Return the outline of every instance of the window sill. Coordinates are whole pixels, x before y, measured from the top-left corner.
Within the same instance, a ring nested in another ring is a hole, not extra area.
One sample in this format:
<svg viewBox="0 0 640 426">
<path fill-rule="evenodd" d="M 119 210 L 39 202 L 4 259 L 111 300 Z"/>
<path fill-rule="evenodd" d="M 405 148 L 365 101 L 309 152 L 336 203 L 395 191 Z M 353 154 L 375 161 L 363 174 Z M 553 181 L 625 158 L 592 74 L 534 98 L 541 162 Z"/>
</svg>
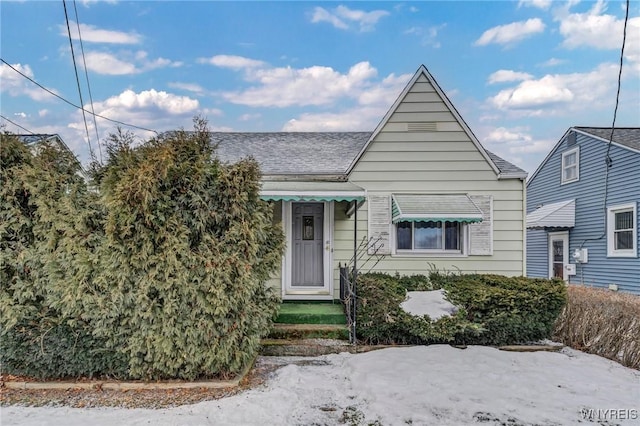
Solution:
<svg viewBox="0 0 640 426">
<path fill-rule="evenodd" d="M 564 185 L 570 184 L 576 182 L 580 181 L 578 180 L 580 179 L 572 179 L 574 180 L 561 181 L 561 186 Z"/>
<path fill-rule="evenodd" d="M 409 258 L 467 258 L 468 254 L 463 253 L 459 253 L 433 252 L 396 252 L 392 254 L 391 253 L 391 257 L 400 258 L 404 257 Z"/>
<path fill-rule="evenodd" d="M 607 253 L 607 258 L 638 258 L 638 256 L 636 252 L 626 252 L 621 253 Z"/>
</svg>

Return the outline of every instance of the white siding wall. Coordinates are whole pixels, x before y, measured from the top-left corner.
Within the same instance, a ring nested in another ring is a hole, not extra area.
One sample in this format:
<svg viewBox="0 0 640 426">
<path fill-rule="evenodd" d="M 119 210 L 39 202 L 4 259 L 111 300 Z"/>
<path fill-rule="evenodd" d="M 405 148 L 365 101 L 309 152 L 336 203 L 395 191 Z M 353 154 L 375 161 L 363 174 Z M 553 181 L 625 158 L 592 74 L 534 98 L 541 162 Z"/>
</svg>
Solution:
<svg viewBox="0 0 640 426">
<path fill-rule="evenodd" d="M 370 195 L 386 195 L 394 193 L 467 193 L 471 195 L 493 195 L 493 254 L 488 256 L 447 257 L 407 256 L 389 255 L 374 268 L 382 272 L 406 274 L 425 273 L 431 264 L 441 270 L 518 275 L 524 275 L 523 210 L 524 182 L 518 179 L 498 180 L 494 171 L 461 127 L 433 87 L 423 75 L 419 78 L 360 159 L 349 177 L 350 181 L 366 189 Z M 335 288 L 339 289 L 337 263 L 349 261 L 353 254 L 353 218 L 347 219 L 344 213 L 344 204 L 337 203 L 335 212 L 334 253 Z M 367 204 L 358 210 L 358 239 L 367 238 Z M 420 123 L 436 131 L 409 131 L 411 123 Z M 365 271 L 375 262 L 369 261 L 363 265 Z"/>
</svg>

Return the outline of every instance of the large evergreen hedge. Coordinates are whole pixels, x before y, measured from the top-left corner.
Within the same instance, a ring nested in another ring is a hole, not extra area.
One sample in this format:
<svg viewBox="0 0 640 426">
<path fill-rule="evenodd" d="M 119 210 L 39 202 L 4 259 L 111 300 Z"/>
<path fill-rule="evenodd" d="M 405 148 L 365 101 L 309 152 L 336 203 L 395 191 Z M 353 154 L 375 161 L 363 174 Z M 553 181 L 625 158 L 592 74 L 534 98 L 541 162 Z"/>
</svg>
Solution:
<svg viewBox="0 0 640 426">
<path fill-rule="evenodd" d="M 358 278 L 357 336 L 364 343 L 379 344 L 429 344 L 434 343 L 502 345 L 529 342 L 550 337 L 554 323 L 566 302 L 566 289 L 563 281 L 520 277 L 510 277 L 488 274 L 467 274 L 457 275 L 432 272 L 428 275 L 403 277 L 377 273 L 362 274 Z M 407 291 L 423 291 L 444 288 L 448 299 L 459 308 L 455 315 L 434 321 L 426 316 L 420 317 L 408 314 L 399 305 L 405 300 Z"/>
<path fill-rule="evenodd" d="M 0 348 L 3 354 L 3 371 L 47 377 L 82 375 L 106 375 L 147 379 L 227 376 L 239 371 L 256 355 L 260 337 L 265 334 L 278 306 L 277 296 L 264 285 L 271 272 L 279 266 L 283 243 L 282 231 L 272 224 L 271 208 L 259 198 L 259 167 L 252 159 L 229 165 L 217 162 L 204 120 L 195 119 L 195 132 L 175 131 L 134 147 L 131 135 L 120 132 L 108 140 L 108 162 L 104 165 L 94 165 L 91 191 L 77 174 L 73 159 L 55 147 L 45 147 L 33 155 L 11 136 L 2 135 L 2 188 L 0 242 L 2 249 L 1 325 Z"/>
</svg>

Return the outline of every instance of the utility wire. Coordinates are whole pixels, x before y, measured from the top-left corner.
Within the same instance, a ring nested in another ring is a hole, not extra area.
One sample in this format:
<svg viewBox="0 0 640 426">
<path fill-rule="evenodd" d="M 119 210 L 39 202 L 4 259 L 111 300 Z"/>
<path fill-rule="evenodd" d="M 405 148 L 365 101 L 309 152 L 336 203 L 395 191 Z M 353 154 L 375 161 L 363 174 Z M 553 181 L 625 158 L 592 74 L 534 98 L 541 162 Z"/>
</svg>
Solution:
<svg viewBox="0 0 640 426">
<path fill-rule="evenodd" d="M 87 113 L 99 118 L 118 124 L 128 127 L 151 132 L 157 135 L 159 134 L 157 131 L 147 128 L 127 123 L 109 118 L 99 114 L 95 114 L 90 111 L 86 110 L 82 107 L 77 105 L 70 101 L 57 94 L 51 90 L 42 85 L 13 66 L 4 59 L 0 57 L 0 61 L 9 67 L 17 73 L 50 94 L 66 103 L 74 108 L 82 110 Z"/>
<path fill-rule="evenodd" d="M 627 26 L 629 14 L 629 0 L 626 0 L 626 7 L 623 31 L 623 36 L 619 64 L 619 71 L 617 81 L 617 88 L 611 131 L 607 147 L 605 158 L 605 177 L 604 182 L 603 207 L 603 232 L 596 238 L 589 238 L 584 240 L 579 247 L 581 250 L 587 241 L 596 241 L 605 237 L 607 233 L 607 209 L 608 189 L 609 171 L 613 164 L 613 162 L 610 156 L 610 152 L 613 140 L 619 102 L 621 87 L 621 82 L 627 31 Z"/>
<path fill-rule="evenodd" d="M 37 135 L 37 134 L 26 128 L 18 124 L 6 117 L 0 114 L 0 118 L 1 118 L 5 120 L 19 128 L 33 135 Z"/>
<path fill-rule="evenodd" d="M 96 134 L 96 138 L 98 146 L 99 159 L 102 164 L 102 152 L 100 140 L 98 130 L 97 120 L 96 119 L 93 101 L 90 83 L 89 81 L 88 72 L 81 33 L 79 22 L 79 18 L 77 9 L 76 0 L 74 0 L 73 3 L 75 12 L 76 22 L 79 40 L 85 73 L 86 80 L 90 102 L 91 110 L 94 123 L 94 129 Z"/>
<path fill-rule="evenodd" d="M 64 9 L 66 23 L 72 58 L 80 101 L 80 105 L 84 105 L 80 83 L 75 56 L 71 33 L 70 30 L 69 20 L 67 11 L 66 0 L 62 0 Z M 89 146 L 90 155 L 93 160 L 97 160 L 91 143 L 85 111 L 82 107 L 82 114 L 87 137 L 87 141 Z"/>
</svg>

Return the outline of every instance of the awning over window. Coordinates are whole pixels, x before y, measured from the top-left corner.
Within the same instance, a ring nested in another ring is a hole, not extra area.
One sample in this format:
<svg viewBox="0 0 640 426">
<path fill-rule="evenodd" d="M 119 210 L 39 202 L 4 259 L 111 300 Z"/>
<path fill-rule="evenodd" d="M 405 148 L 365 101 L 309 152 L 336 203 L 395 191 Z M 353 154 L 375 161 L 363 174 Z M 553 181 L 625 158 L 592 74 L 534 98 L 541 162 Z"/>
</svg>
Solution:
<svg viewBox="0 0 640 426">
<path fill-rule="evenodd" d="M 575 226 L 575 199 L 558 202 L 544 205 L 529 213 L 526 217 L 527 228 L 571 228 Z"/>
<path fill-rule="evenodd" d="M 392 194 L 392 219 L 393 223 L 404 221 L 421 222 L 432 221 L 471 222 L 482 222 L 482 212 L 470 198 L 466 194 L 446 195 L 422 195 Z"/>
<path fill-rule="evenodd" d="M 260 195 L 263 200 L 304 201 L 363 201 L 366 197 L 366 191 L 362 188 L 349 182 L 307 181 L 264 181 Z"/>
</svg>

